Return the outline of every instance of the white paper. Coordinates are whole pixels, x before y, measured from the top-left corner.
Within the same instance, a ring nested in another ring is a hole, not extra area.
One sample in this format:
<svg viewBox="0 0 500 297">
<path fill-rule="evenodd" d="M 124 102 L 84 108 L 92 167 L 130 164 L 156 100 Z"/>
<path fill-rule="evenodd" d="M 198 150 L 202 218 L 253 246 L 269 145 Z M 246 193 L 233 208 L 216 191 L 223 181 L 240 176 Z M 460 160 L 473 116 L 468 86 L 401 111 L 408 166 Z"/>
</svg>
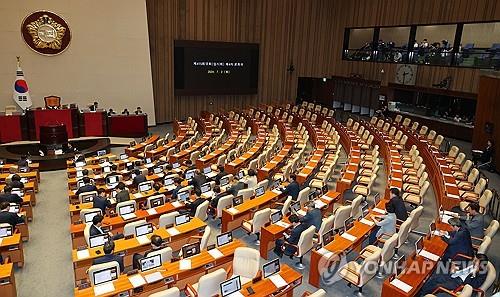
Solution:
<svg viewBox="0 0 500 297">
<path fill-rule="evenodd" d="M 332 201 L 334 199 L 326 195 L 322 195 L 324 196 L 320 196 L 322 197 L 320 198 L 328 201 Z"/>
<path fill-rule="evenodd" d="M 316 208 L 322 208 L 328 205 L 320 200 L 316 200 L 314 201 L 315 207 Z"/>
<path fill-rule="evenodd" d="M 152 283 L 157 281 L 163 278 L 162 274 L 159 272 L 155 272 L 150 274 L 149 274 L 144 277 L 147 283 Z"/>
<path fill-rule="evenodd" d="M 413 287 L 409 285 L 404 282 L 399 280 L 400 279 L 395 278 L 390 282 L 391 284 L 392 285 L 400 289 L 406 293 L 407 293 L 412 290 Z"/>
<path fill-rule="evenodd" d="M 113 284 L 113 282 L 107 282 L 107 283 L 94 286 L 94 295 L 97 296 L 112 292 L 116 289 L 115 288 Z"/>
<path fill-rule="evenodd" d="M 373 211 L 381 214 L 386 214 L 385 210 L 384 210 L 377 208 L 373 208 Z"/>
<path fill-rule="evenodd" d="M 183 259 L 179 261 L 179 269 L 182 270 L 187 270 L 191 269 L 191 260 L 189 259 Z"/>
<path fill-rule="evenodd" d="M 239 291 L 237 291 L 228 295 L 226 296 L 229 297 L 244 297 L 244 295 Z"/>
<path fill-rule="evenodd" d="M 152 215 L 157 214 L 157 212 L 155 208 L 151 208 L 146 210 L 148 214 L 148 215 Z"/>
<path fill-rule="evenodd" d="M 170 236 L 174 236 L 180 234 L 180 231 L 174 227 L 170 227 L 172 228 L 168 228 L 167 231 L 168 232 Z"/>
<path fill-rule="evenodd" d="M 134 196 L 136 199 L 141 198 L 143 197 L 142 193 L 135 193 Z"/>
<path fill-rule="evenodd" d="M 127 220 L 132 219 L 136 217 L 135 213 L 132 213 L 128 214 L 122 215 L 122 219 L 125 220 Z"/>
<path fill-rule="evenodd" d="M 320 248 L 317 252 L 326 258 L 330 258 L 334 253 L 324 248 Z"/>
<path fill-rule="evenodd" d="M 435 262 L 439 261 L 440 257 L 439 256 L 425 250 L 421 250 L 419 254 L 421 256 L 425 258 Z"/>
<path fill-rule="evenodd" d="M 278 221 L 277 223 L 276 221 L 276 225 L 277 225 L 284 228 L 287 228 L 291 225 L 287 223 L 282 221 Z"/>
<path fill-rule="evenodd" d="M 346 232 L 345 232 L 340 236 L 350 241 L 356 241 L 357 239 L 358 238 Z"/>
<path fill-rule="evenodd" d="M 442 222 L 447 223 L 448 223 L 449 219 L 453 218 L 454 217 L 449 215 L 443 214 L 442 217 Z"/>
<path fill-rule="evenodd" d="M 360 220 L 361 223 L 369 226 L 373 226 L 374 224 L 374 222 L 370 220 L 363 218 Z"/>
<path fill-rule="evenodd" d="M 176 208 L 182 207 L 183 205 L 182 203 L 178 201 L 174 201 L 173 203 L 172 201 L 172 206 L 174 206 Z"/>
<path fill-rule="evenodd" d="M 85 250 L 81 250 L 77 251 L 77 257 L 78 259 L 82 259 L 89 258 L 90 256 L 89 250 L 87 249 L 83 249 Z"/>
<path fill-rule="evenodd" d="M 212 249 L 208 251 L 209 254 L 215 259 L 216 259 L 220 258 L 224 256 L 225 255 L 216 248 L 214 249 Z"/>
<path fill-rule="evenodd" d="M 146 282 L 144 278 L 139 274 L 134 275 L 129 277 L 128 278 L 133 287 L 136 288 L 141 286 L 145 284 L 146 284 Z"/>
<path fill-rule="evenodd" d="M 297 211 L 297 215 L 298 214 L 301 216 L 305 216 L 307 214 L 306 211 L 301 209 L 302 210 Z"/>
<path fill-rule="evenodd" d="M 234 215 L 235 214 L 239 213 L 239 211 L 233 207 L 229 208 L 228 207 L 227 211 Z"/>
<path fill-rule="evenodd" d="M 281 288 L 287 286 L 288 284 L 279 274 L 275 274 L 269 277 L 269 278 L 277 288 Z"/>
<path fill-rule="evenodd" d="M 272 192 L 278 195 L 281 195 L 283 193 L 278 189 L 273 189 Z"/>
<path fill-rule="evenodd" d="M 150 243 L 151 242 L 149 238 L 148 239 L 147 235 L 141 235 L 143 236 L 136 237 L 136 238 L 140 245 L 145 245 Z"/>
</svg>

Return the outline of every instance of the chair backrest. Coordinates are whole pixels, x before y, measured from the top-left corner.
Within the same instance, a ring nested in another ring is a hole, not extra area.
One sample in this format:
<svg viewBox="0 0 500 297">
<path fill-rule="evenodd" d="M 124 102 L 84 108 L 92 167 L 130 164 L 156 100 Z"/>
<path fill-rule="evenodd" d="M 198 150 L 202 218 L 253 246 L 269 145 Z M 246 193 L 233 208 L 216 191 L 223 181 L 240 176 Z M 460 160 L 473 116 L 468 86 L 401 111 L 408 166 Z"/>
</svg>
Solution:
<svg viewBox="0 0 500 297">
<path fill-rule="evenodd" d="M 61 97 L 51 95 L 51 96 L 44 97 L 45 107 L 48 108 L 57 108 L 61 107 Z"/>
<path fill-rule="evenodd" d="M 370 123 L 371 125 L 375 125 L 377 121 L 378 120 L 376 116 L 372 116 L 374 117 L 371 117 Z"/>
<path fill-rule="evenodd" d="M 161 215 L 159 219 L 159 227 L 163 227 L 170 226 L 174 225 L 175 219 L 175 217 L 179 215 L 179 213 L 178 211 L 174 211 L 172 212 L 171 212 Z"/>
<path fill-rule="evenodd" d="M 355 218 L 356 219 L 362 216 L 363 212 L 362 214 L 361 204 L 364 198 L 362 195 L 358 195 L 357 197 L 352 200 L 351 207 L 351 217 Z"/>
<path fill-rule="evenodd" d="M 88 213 L 96 212 L 98 211 L 102 216 L 102 210 L 99 208 L 89 208 L 87 209 L 81 209 L 80 214 L 80 220 L 83 222 L 85 222 L 85 215 Z"/>
<path fill-rule="evenodd" d="M 180 290 L 176 287 L 172 287 L 172 288 L 151 294 L 149 297 L 180 297 Z"/>
<path fill-rule="evenodd" d="M 493 283 L 496 277 L 496 270 L 494 266 L 491 262 L 488 262 L 487 267 L 487 275 L 486 279 L 479 289 L 483 291 L 484 292 L 486 292 L 488 289 Z"/>
<path fill-rule="evenodd" d="M 413 122 L 411 129 L 411 130 L 415 132 L 418 128 L 419 124 L 418 122 Z"/>
<path fill-rule="evenodd" d="M 318 239 L 318 243 L 322 245 L 323 235 L 326 233 L 333 227 L 334 216 L 332 215 L 328 216 L 330 217 L 324 218 L 323 217 L 322 222 L 319 230 L 318 231 L 318 235 L 319 235 Z"/>
<path fill-rule="evenodd" d="M 302 232 L 300 236 L 299 240 L 297 244 L 298 248 L 297 252 L 297 256 L 301 257 L 302 256 L 308 252 L 314 247 L 314 243 L 313 239 L 315 232 L 316 231 L 315 226 L 310 226 L 310 227 Z"/>
<path fill-rule="evenodd" d="M 204 201 L 204 202 L 197 206 L 196 211 L 194 217 L 198 218 L 203 221 L 207 220 L 208 217 L 207 214 L 208 209 L 209 205 L 209 201 Z"/>
<path fill-rule="evenodd" d="M 459 148 L 456 146 L 452 146 L 449 151 L 448 153 L 448 157 L 455 158 L 456 158 L 459 152 Z"/>
<path fill-rule="evenodd" d="M 397 234 L 398 234 L 398 242 L 396 246 L 398 248 L 402 246 L 405 242 L 407 239 L 410 232 L 411 222 L 412 224 L 412 218 L 410 217 L 408 217 L 401 225 Z"/>
<path fill-rule="evenodd" d="M 400 114 L 396 115 L 395 120 L 393 120 L 397 123 L 400 123 L 401 122 L 403 118 L 402 115 L 398 115 Z"/>
<path fill-rule="evenodd" d="M 232 205 L 233 200 L 233 195 L 227 195 L 220 198 L 217 205 L 217 217 L 220 218 L 222 217 L 222 211 Z"/>
<path fill-rule="evenodd" d="M 463 153 L 458 153 L 457 157 L 455 159 L 454 163 L 460 165 L 462 164 L 465 159 L 466 155 Z"/>
<path fill-rule="evenodd" d="M 351 213 L 351 205 L 344 205 L 346 206 L 342 206 L 338 207 L 334 213 L 334 217 L 333 230 L 337 230 L 343 227 L 344 225 L 345 220 L 346 220 L 350 217 Z"/>
<path fill-rule="evenodd" d="M 477 179 L 479 176 L 479 170 L 477 168 L 473 168 L 469 174 L 468 179 L 467 177 L 467 181 L 471 183 L 475 183 Z"/>
<path fill-rule="evenodd" d="M 427 191 L 430 185 L 429 181 L 425 181 L 423 185 L 420 190 L 420 195 L 422 199 L 423 199 L 423 198 Z"/>
<path fill-rule="evenodd" d="M 359 284 L 357 284 L 358 288 L 363 286 L 374 277 L 377 272 L 376 266 L 377 267 L 378 267 L 381 253 L 381 250 L 377 250 L 377 251 L 370 255 L 364 260 L 359 272 L 360 273 L 359 280 Z"/>
<path fill-rule="evenodd" d="M 211 228 L 208 226 L 206 226 L 203 233 L 202 237 L 200 241 L 200 248 L 203 250 L 207 248 L 209 241 L 211 233 Z"/>
<path fill-rule="evenodd" d="M 423 212 L 424 207 L 421 205 L 419 206 L 413 210 L 411 212 L 409 216 L 412 218 L 411 221 L 410 231 L 416 230 L 418 228 L 419 224 L 419 220 Z"/>
<path fill-rule="evenodd" d="M 260 267 L 260 253 L 256 250 L 252 248 L 244 247 L 237 247 L 234 253 L 233 264 L 233 273 L 236 275 L 242 276 L 246 278 L 252 279 L 256 277 L 259 271 Z"/>
<path fill-rule="evenodd" d="M 395 254 L 395 250 L 398 240 L 398 234 L 396 233 L 386 240 L 383 246 L 381 251 L 380 264 L 382 266 L 389 262 L 394 255 Z"/>
<path fill-rule="evenodd" d="M 262 227 L 270 221 L 271 209 L 269 208 L 265 208 L 254 213 L 252 221 L 252 233 L 256 233 L 260 232 L 261 228 Z"/>
<path fill-rule="evenodd" d="M 219 295 L 220 291 L 220 284 L 226 280 L 226 273 L 225 269 L 221 268 L 219 269 L 204 275 L 199 278 L 197 289 L 197 297 L 210 297 L 214 296 Z"/>
<path fill-rule="evenodd" d="M 84 229 L 84 236 L 87 246 L 91 245 L 90 244 L 89 242 L 90 234 L 90 228 L 92 225 L 92 223 L 86 223 Z"/>
<path fill-rule="evenodd" d="M 442 135 L 438 135 L 435 140 L 434 144 L 439 150 L 439 148 L 444 140 L 444 137 Z"/>
<path fill-rule="evenodd" d="M 167 263 L 171 261 L 172 257 L 173 251 L 171 247 L 165 247 L 158 250 L 155 250 L 148 253 L 148 257 L 158 255 L 160 255 L 161 259 L 161 263 Z"/>
<path fill-rule="evenodd" d="M 298 201 L 300 202 L 300 206 L 303 207 L 309 199 L 310 187 L 306 187 L 299 192 L 297 200 Z"/>
<path fill-rule="evenodd" d="M 421 128 L 419 132 L 420 135 L 424 135 L 427 134 L 428 128 L 428 127 L 424 125 L 425 126 L 421 126 Z"/>
<path fill-rule="evenodd" d="M 126 236 L 135 235 L 135 228 L 139 226 L 147 224 L 147 221 L 145 220 L 140 220 L 136 221 L 125 224 L 124 229 L 123 235 Z"/>
<path fill-rule="evenodd" d="M 485 236 L 490 236 L 488 237 L 493 238 L 496 234 L 499 228 L 499 222 L 496 220 L 492 220 L 489 225 L 486 229 L 484 233 Z"/>
<path fill-rule="evenodd" d="M 263 180 L 258 183 L 257 184 L 255 187 L 255 189 L 259 189 L 258 188 L 263 186 L 265 191 L 266 190 L 267 190 L 269 184 L 269 180 L 268 179 L 264 179 L 266 180 Z"/>
<path fill-rule="evenodd" d="M 120 269 L 119 263 L 115 261 L 111 261 L 106 263 L 93 265 L 91 266 L 90 267 L 87 272 L 91 285 L 94 285 L 94 276 L 93 278 L 94 273 L 98 272 L 102 270 L 113 268 L 116 268 L 117 274 L 119 276 L 121 272 Z"/>
<path fill-rule="evenodd" d="M 486 186 L 486 179 L 482 178 L 480 178 L 477 184 L 476 184 L 474 188 L 474 192 L 479 195 L 481 195 L 484 190 Z"/>
<path fill-rule="evenodd" d="M 490 237 L 488 236 L 484 236 L 482 242 L 478 248 L 477 253 L 480 254 L 487 254 L 492 241 Z"/>
<path fill-rule="evenodd" d="M 254 194 L 254 190 L 250 188 L 251 189 L 243 189 L 238 191 L 237 196 L 243 196 L 243 200 L 245 201 L 250 199 Z"/>
<path fill-rule="evenodd" d="M 427 140 L 430 142 L 432 142 L 436 136 L 436 132 L 437 131 L 431 130 L 427 136 Z"/>
<path fill-rule="evenodd" d="M 462 167 L 461 171 L 464 173 L 467 173 L 470 169 L 472 167 L 473 163 L 471 160 L 466 160 L 463 166 Z"/>
<path fill-rule="evenodd" d="M 288 196 L 284 203 L 282 208 L 281 211 L 284 217 L 288 212 L 289 208 L 293 200 L 293 197 L 292 196 Z"/>
</svg>

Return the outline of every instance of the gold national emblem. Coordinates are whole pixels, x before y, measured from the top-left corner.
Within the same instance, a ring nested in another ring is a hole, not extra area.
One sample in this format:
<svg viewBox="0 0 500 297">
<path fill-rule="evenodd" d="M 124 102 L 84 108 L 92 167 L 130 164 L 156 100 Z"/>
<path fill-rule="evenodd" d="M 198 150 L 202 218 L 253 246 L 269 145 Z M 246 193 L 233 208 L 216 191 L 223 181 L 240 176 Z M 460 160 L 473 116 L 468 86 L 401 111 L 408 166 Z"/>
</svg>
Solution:
<svg viewBox="0 0 500 297">
<path fill-rule="evenodd" d="M 66 32 L 66 28 L 62 25 L 58 23 L 52 18 L 46 14 L 44 14 L 34 21 L 26 25 L 27 30 L 32 37 L 34 46 L 41 49 L 48 48 L 57 50 L 61 49 L 62 43 L 63 38 Z"/>
</svg>

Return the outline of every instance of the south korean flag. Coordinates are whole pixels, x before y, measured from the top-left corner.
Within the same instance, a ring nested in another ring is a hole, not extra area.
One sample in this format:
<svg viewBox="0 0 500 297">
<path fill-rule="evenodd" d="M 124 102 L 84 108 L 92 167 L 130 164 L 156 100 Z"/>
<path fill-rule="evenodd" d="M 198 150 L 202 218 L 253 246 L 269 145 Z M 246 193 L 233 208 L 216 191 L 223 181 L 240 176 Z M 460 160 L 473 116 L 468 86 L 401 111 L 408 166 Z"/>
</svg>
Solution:
<svg viewBox="0 0 500 297">
<path fill-rule="evenodd" d="M 20 66 L 20 60 L 17 56 L 17 66 L 16 77 L 14 85 L 13 95 L 13 99 L 21 109 L 25 110 L 33 105 L 29 93 L 27 82 L 25 81 L 23 72 Z"/>
</svg>

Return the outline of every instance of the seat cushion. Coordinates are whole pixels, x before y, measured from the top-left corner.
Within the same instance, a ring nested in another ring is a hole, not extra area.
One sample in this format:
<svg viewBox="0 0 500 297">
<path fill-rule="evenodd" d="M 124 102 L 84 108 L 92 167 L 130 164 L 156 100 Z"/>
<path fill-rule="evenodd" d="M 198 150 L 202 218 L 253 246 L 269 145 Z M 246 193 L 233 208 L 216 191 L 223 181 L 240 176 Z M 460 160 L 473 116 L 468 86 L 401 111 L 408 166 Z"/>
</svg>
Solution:
<svg viewBox="0 0 500 297">
<path fill-rule="evenodd" d="M 360 269 L 361 265 L 356 262 L 352 261 L 342 267 L 339 273 L 340 276 L 349 282 L 353 284 L 358 284 L 358 276 L 350 271 L 354 271 L 359 274 Z M 348 271 L 347 267 L 348 268 L 350 269 Z"/>
<path fill-rule="evenodd" d="M 253 221 L 251 220 L 249 221 L 244 222 L 243 221 L 242 226 L 246 231 L 251 232 L 252 232 L 252 227 Z"/>
<path fill-rule="evenodd" d="M 373 254 L 373 253 L 381 251 L 382 249 L 377 246 L 373 245 L 368 245 L 361 251 L 360 255 L 361 255 L 366 258 L 367 257 Z"/>
<path fill-rule="evenodd" d="M 406 193 L 402 197 L 404 201 L 417 205 L 419 205 L 421 204 L 421 200 L 419 195 L 412 194 Z"/>
</svg>

